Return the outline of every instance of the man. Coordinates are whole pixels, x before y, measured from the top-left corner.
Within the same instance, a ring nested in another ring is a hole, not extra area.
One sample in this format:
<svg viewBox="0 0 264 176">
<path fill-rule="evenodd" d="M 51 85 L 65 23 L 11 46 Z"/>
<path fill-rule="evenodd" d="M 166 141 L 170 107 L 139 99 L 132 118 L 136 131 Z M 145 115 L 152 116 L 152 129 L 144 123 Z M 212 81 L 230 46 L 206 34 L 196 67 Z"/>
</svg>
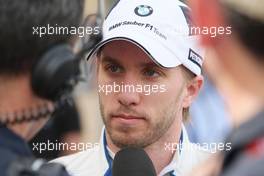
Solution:
<svg viewBox="0 0 264 176">
<path fill-rule="evenodd" d="M 186 117 L 190 105 L 202 86 L 203 80 L 201 75 L 202 57 L 202 52 L 197 46 L 197 36 L 189 35 L 188 21 L 188 7 L 179 1 L 171 0 L 166 1 L 156 0 L 149 1 L 145 0 L 120 0 L 113 8 L 107 16 L 103 26 L 104 39 L 90 54 L 88 58 L 96 57 L 98 89 L 101 114 L 105 125 L 103 129 L 99 146 L 91 150 L 55 160 L 64 164 L 70 173 L 77 176 L 98 175 L 110 176 L 114 154 L 123 148 L 128 147 L 144 148 L 150 157 L 155 167 L 156 172 L 160 175 L 174 175 L 181 176 L 204 158 L 207 152 L 197 149 L 189 142 L 187 134 L 182 123 Z"/>
<path fill-rule="evenodd" d="M 227 35 L 223 35 L 213 38 L 206 35 L 202 35 L 202 41 L 205 46 L 210 48 L 215 52 L 219 59 L 219 62 L 223 63 L 228 71 L 241 87 L 248 91 L 251 95 L 259 97 L 263 109 L 264 101 L 264 84 L 263 80 L 264 72 L 264 47 L 263 42 L 264 36 L 263 32 L 264 28 L 264 6 L 263 1 L 259 0 L 246 1 L 230 0 L 211 1 L 195 0 L 190 2 L 192 2 L 194 13 L 198 26 L 203 27 L 221 26 L 220 27 L 232 26 L 232 34 Z M 264 149 L 264 118 L 263 110 L 259 109 L 251 118 L 232 133 L 227 141 L 232 143 L 232 151 L 224 153 L 224 160 L 222 170 L 220 173 L 221 176 L 262 176 L 264 172 Z M 212 165 L 208 163 L 206 165 L 211 165 L 207 174 L 201 173 L 202 176 L 211 175 L 212 172 L 216 172 L 221 167 L 217 166 L 220 162 L 216 159 L 213 160 L 218 163 Z M 196 176 L 200 174 L 195 172 Z M 237 104 L 233 104 L 234 108 Z"/>
<path fill-rule="evenodd" d="M 43 54 L 51 48 L 60 44 L 70 44 L 73 38 L 69 35 L 53 35 L 39 36 L 40 30 L 32 30 L 49 25 L 56 25 L 65 27 L 78 26 L 82 18 L 83 0 L 59 0 L 47 1 L 37 0 L 33 1 L 27 0 L 9 0 L 11 1 L 0 0 L 0 82 L 0 164 L 1 176 L 12 174 L 16 175 L 16 168 L 19 170 L 24 167 L 30 170 L 39 171 L 41 164 L 40 160 L 35 162 L 28 146 L 26 142 L 32 138 L 45 123 L 54 110 L 54 105 L 52 101 L 38 97 L 32 88 L 32 72 Z M 29 162 L 28 158 L 32 158 L 32 164 L 26 164 Z M 69 175 L 62 169 L 62 175 Z"/>
</svg>

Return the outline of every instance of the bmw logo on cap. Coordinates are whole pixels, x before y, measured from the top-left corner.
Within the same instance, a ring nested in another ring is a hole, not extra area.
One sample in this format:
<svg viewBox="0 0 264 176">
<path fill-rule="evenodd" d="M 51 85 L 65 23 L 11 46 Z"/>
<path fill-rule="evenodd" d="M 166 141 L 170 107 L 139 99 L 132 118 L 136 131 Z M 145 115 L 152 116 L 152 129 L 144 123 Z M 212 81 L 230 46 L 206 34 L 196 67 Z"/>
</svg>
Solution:
<svg viewBox="0 0 264 176">
<path fill-rule="evenodd" d="M 144 17 L 151 15 L 153 12 L 153 8 L 147 5 L 139 5 L 141 6 L 137 6 L 135 9 L 135 13 L 139 16 Z"/>
</svg>

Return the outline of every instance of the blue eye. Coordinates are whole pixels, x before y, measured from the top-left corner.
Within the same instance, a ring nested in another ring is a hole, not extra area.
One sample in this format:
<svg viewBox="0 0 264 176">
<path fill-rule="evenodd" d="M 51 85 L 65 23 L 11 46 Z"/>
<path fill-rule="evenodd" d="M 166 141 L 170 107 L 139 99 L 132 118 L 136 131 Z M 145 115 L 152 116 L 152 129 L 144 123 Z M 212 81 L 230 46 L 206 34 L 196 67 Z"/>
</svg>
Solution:
<svg viewBox="0 0 264 176">
<path fill-rule="evenodd" d="M 146 70 L 144 73 L 145 76 L 150 77 L 156 77 L 160 76 L 160 74 L 154 70 L 152 69 L 148 69 L 150 70 Z"/>
<path fill-rule="evenodd" d="M 122 71 L 120 67 L 118 65 L 114 65 L 112 64 L 108 66 L 107 67 L 106 69 L 111 72 L 114 73 L 120 73 Z"/>
</svg>

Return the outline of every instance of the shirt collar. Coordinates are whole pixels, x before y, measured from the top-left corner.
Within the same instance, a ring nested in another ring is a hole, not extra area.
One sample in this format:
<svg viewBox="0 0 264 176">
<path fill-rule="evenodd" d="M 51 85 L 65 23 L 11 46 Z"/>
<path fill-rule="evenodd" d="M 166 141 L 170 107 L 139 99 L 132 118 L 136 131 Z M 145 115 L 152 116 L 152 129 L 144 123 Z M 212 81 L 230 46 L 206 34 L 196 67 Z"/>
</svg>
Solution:
<svg viewBox="0 0 264 176">
<path fill-rule="evenodd" d="M 179 164 L 182 160 L 182 159 L 185 154 L 185 152 L 187 152 L 189 151 L 184 149 L 187 147 L 188 147 L 189 143 L 190 143 L 187 132 L 184 125 L 182 123 L 182 127 L 180 139 L 179 143 L 180 149 L 176 151 L 171 162 L 160 172 L 159 176 L 161 176 L 165 175 L 169 173 L 172 173 L 169 175 L 178 175 L 177 172 L 179 172 L 179 167 L 178 169 Z"/>
<path fill-rule="evenodd" d="M 0 148 L 3 148 L 13 152 L 14 153 L 21 156 L 32 156 L 31 150 L 30 149 L 27 143 L 20 137 L 7 128 L 5 127 L 1 127 L 0 130 Z"/>
<path fill-rule="evenodd" d="M 112 158 L 109 154 L 107 150 L 108 147 L 107 146 L 105 132 L 105 126 L 102 127 L 101 133 L 100 140 L 98 148 L 99 158 L 98 157 L 100 164 L 100 175 L 106 176 L 110 176 L 112 175 L 111 170 L 112 166 Z"/>
<path fill-rule="evenodd" d="M 111 176 L 112 174 L 112 169 L 111 171 L 112 166 L 112 162 L 114 157 L 114 154 L 107 145 L 105 130 L 105 127 L 103 127 L 101 135 L 101 147 L 100 147 L 102 151 L 101 152 L 103 155 L 105 165 L 107 166 L 105 170 L 106 170 L 104 176 Z M 174 155 L 172 160 L 169 165 L 168 165 L 161 171 L 159 175 L 162 176 L 167 174 L 172 175 L 176 175 L 176 171 L 178 163 L 181 161 L 181 155 L 184 155 L 184 152 L 187 150 L 177 150 Z M 183 124 L 179 143 L 182 145 L 182 149 L 187 146 L 189 142 L 188 135 L 184 126 Z"/>
</svg>

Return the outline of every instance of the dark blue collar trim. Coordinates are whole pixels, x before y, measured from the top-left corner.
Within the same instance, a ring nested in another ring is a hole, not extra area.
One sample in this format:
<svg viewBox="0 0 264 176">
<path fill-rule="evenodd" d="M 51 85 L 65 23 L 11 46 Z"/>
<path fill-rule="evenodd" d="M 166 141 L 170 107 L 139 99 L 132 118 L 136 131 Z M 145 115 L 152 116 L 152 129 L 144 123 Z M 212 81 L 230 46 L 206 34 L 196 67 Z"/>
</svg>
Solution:
<svg viewBox="0 0 264 176">
<path fill-rule="evenodd" d="M 103 175 L 106 176 L 112 176 L 112 162 L 113 160 L 110 155 L 107 149 L 107 143 L 106 136 L 106 132 L 104 131 L 103 141 L 104 149 L 105 154 L 107 162 L 108 162 L 108 168 L 105 174 Z"/>
</svg>

